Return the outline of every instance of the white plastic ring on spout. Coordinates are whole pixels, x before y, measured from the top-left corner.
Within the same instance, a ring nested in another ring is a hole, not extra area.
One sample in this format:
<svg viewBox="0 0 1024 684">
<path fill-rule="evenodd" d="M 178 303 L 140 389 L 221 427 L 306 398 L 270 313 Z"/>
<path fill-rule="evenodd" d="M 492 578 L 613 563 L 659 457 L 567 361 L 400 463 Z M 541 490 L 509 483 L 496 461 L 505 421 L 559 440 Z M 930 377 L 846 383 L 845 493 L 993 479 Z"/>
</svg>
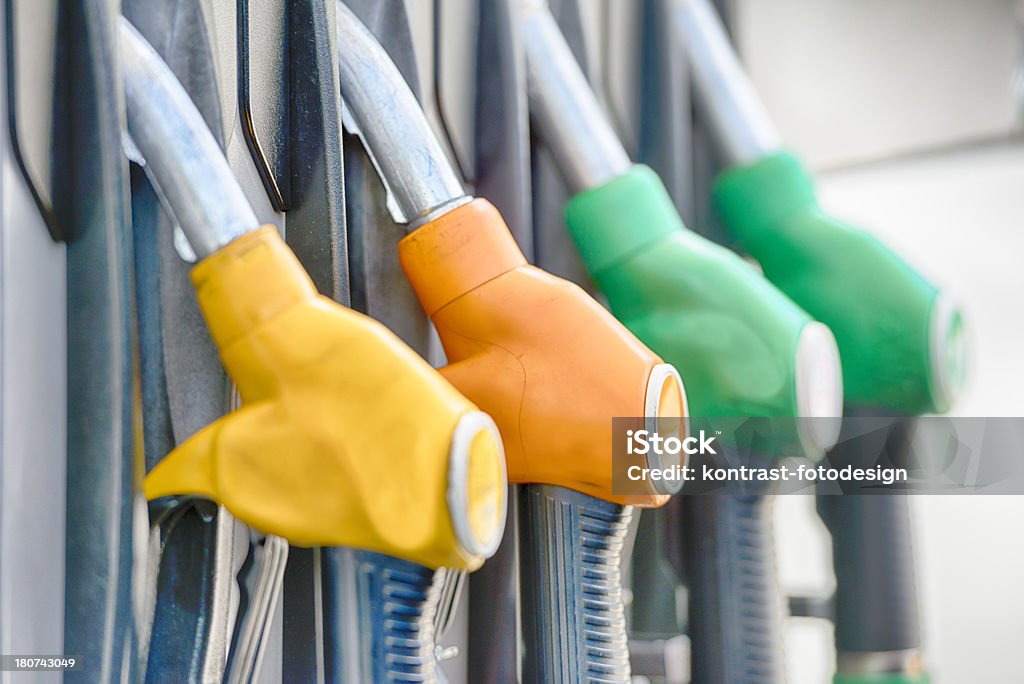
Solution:
<svg viewBox="0 0 1024 684">
<path fill-rule="evenodd" d="M 456 426 L 450 449 L 447 498 L 450 515 L 457 540 L 467 553 L 488 558 L 496 552 L 504 532 L 507 509 L 506 494 L 508 485 L 502 441 L 497 426 L 489 415 L 478 410 L 462 416 Z M 480 438 L 494 448 L 475 448 L 475 442 Z M 489 476 L 496 473 L 497 477 Z"/>
<path fill-rule="evenodd" d="M 664 438 L 673 437 L 683 439 L 689 436 L 688 404 L 684 385 L 676 368 L 670 364 L 662 363 L 653 368 L 649 377 L 645 399 L 645 429 Z M 668 456 L 656 453 L 656 449 L 651 449 L 647 457 L 646 466 L 652 470 L 665 470 L 674 466 L 685 467 L 687 463 L 686 451 L 682 451 L 675 457 L 676 463 L 668 463 Z M 683 485 L 683 479 L 652 479 L 651 484 L 655 493 L 672 495 L 678 493 Z"/>
<path fill-rule="evenodd" d="M 839 437 L 843 407 L 843 393 L 842 370 L 838 347 L 832 331 L 822 323 L 814 321 L 804 326 L 797 343 L 795 367 L 796 371 L 796 402 L 798 417 L 799 436 L 806 455 L 811 458 L 819 458 L 835 445 Z"/>
</svg>

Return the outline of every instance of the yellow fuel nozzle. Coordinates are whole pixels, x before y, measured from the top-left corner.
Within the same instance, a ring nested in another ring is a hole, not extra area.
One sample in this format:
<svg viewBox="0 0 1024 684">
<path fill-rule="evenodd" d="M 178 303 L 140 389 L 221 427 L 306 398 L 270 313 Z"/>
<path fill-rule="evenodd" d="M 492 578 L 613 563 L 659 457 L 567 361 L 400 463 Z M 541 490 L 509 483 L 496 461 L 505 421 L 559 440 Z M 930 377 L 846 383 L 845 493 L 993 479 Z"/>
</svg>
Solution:
<svg viewBox="0 0 1024 684">
<path fill-rule="evenodd" d="M 117 24 L 130 132 L 195 252 L 203 259 L 191 273 L 201 308 L 226 369 L 240 392 L 243 407 L 200 431 L 165 457 L 146 478 L 142 487 L 147 498 L 193 494 L 215 499 L 248 525 L 301 546 L 342 545 L 382 552 L 430 566 L 474 569 L 496 550 L 504 527 L 506 483 L 502 445 L 496 425 L 384 326 L 318 295 L 306 272 L 272 227 L 260 228 L 222 153 L 187 94 L 151 46 L 123 17 Z"/>
<path fill-rule="evenodd" d="M 241 395 L 243 407 L 201 430 L 162 460 L 143 481 L 146 498 L 187 494 L 203 495 L 224 504 L 237 518 L 264 532 L 279 535 L 300 546 L 342 545 L 378 551 L 430 566 L 474 569 L 495 551 L 503 531 L 506 507 L 506 476 L 502 445 L 495 423 L 381 324 L 318 295 L 307 274 L 271 226 L 236 239 L 198 264 L 191 274 L 201 307 L 224 364 Z"/>
</svg>

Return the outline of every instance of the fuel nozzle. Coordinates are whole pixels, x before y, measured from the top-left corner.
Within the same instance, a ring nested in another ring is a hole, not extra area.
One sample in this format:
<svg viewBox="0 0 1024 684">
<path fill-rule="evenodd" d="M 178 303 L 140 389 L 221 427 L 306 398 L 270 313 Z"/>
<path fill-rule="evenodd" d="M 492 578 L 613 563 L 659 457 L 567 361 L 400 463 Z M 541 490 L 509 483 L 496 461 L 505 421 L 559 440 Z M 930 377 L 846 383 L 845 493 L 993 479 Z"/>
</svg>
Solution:
<svg viewBox="0 0 1024 684">
<path fill-rule="evenodd" d="M 818 458 L 836 442 L 842 410 L 842 379 L 838 352 L 831 331 L 787 298 L 736 255 L 686 229 L 658 175 L 643 165 L 632 165 L 544 2 L 525 2 L 522 33 L 526 51 L 531 118 L 576 195 L 567 203 L 567 225 L 588 271 L 607 298 L 612 312 L 637 336 L 681 371 L 691 395 L 691 414 L 703 417 L 771 417 L 778 430 L 766 447 L 777 456 L 803 455 Z"/>
<path fill-rule="evenodd" d="M 119 20 L 119 42 L 130 133 L 151 175 L 201 260 L 191 273 L 202 311 L 226 369 L 241 394 L 242 408 L 207 426 L 168 454 L 146 477 L 142 487 L 148 499 L 169 495 L 195 495 L 211 498 L 256 529 L 302 546 L 341 545 L 378 551 L 433 567 L 476 568 L 496 550 L 504 527 L 506 483 L 502 446 L 495 423 L 382 325 L 317 294 L 312 281 L 272 226 L 260 227 L 214 139 L 188 97 L 162 60 L 125 19 Z"/>
<path fill-rule="evenodd" d="M 612 417 L 642 417 L 651 405 L 684 417 L 687 406 L 680 376 L 578 287 L 529 265 L 497 210 L 485 200 L 467 196 L 411 91 L 384 50 L 347 6 L 338 4 L 338 31 L 342 44 L 340 79 L 348 117 L 366 144 L 385 185 L 411 232 L 399 243 L 399 259 L 422 306 L 435 325 L 449 361 L 440 373 L 494 418 L 503 436 L 510 482 L 560 485 L 611 502 L 657 507 L 668 500 L 664 482 L 652 483 L 647 495 L 619 495 L 611 492 Z"/>
<path fill-rule="evenodd" d="M 796 157 L 789 153 L 737 57 L 717 13 L 708 0 L 672 0 L 671 25 L 690 63 L 697 105 L 703 112 L 727 166 L 715 183 L 712 199 L 725 227 L 760 264 L 767 278 L 811 315 L 829 326 L 835 335 L 843 361 L 845 395 L 847 404 L 909 414 L 948 410 L 963 383 L 966 352 L 963 319 L 955 303 L 874 236 L 831 217 L 818 204 L 810 174 Z"/>
<path fill-rule="evenodd" d="M 954 302 L 871 234 L 836 220 L 821 209 L 814 194 L 811 178 L 796 158 L 788 153 L 777 153 L 751 165 L 730 169 L 720 174 L 714 189 L 714 203 L 725 225 L 759 263 L 767 278 L 819 320 L 826 321 L 835 333 L 843 360 L 845 393 L 848 404 L 875 407 L 907 414 L 948 410 L 963 383 L 966 356 L 962 315 Z"/>
</svg>

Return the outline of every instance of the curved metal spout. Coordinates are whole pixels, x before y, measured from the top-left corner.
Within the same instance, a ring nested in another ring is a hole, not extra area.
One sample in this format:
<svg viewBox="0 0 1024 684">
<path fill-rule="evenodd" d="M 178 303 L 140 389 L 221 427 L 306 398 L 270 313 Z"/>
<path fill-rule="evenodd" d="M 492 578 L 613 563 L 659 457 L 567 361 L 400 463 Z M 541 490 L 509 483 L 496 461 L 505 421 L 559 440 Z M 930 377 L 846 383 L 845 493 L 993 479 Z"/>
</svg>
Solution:
<svg viewBox="0 0 1024 684">
<path fill-rule="evenodd" d="M 576 61 L 545 3 L 527 0 L 523 4 L 522 37 L 526 53 L 530 115 L 574 192 L 597 187 L 628 171 L 632 165 L 628 155 L 597 100 L 579 65 Z"/>
<path fill-rule="evenodd" d="M 215 252 L 242 234 L 258 228 L 260 224 L 218 145 L 195 106 L 168 66 L 130 23 L 122 17 L 118 19 L 118 49 L 126 96 L 129 134 L 145 159 L 147 171 L 200 259 Z"/>
<path fill-rule="evenodd" d="M 671 16 L 672 28 L 687 55 L 699 106 L 707 114 L 709 122 L 727 162 L 731 165 L 749 164 L 782 148 L 781 137 L 739 60 L 716 11 L 707 0 L 674 0 L 671 4 Z"/>
<path fill-rule="evenodd" d="M 468 201 L 464 188 L 427 121 L 419 103 L 385 50 L 349 8 L 339 1 L 337 9 L 338 42 L 340 46 L 339 76 L 343 100 L 385 184 L 395 200 L 404 219 L 415 226 Z"/>
</svg>

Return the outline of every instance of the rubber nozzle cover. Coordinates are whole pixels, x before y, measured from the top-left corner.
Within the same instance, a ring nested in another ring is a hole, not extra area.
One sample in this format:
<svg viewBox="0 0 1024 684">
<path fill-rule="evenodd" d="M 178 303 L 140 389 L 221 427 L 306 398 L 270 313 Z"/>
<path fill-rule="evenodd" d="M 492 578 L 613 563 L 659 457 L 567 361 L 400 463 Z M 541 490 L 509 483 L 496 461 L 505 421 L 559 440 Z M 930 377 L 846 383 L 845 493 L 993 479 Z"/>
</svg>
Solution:
<svg viewBox="0 0 1024 684">
<path fill-rule="evenodd" d="M 573 197 L 567 206 L 567 225 L 588 270 L 607 299 L 613 313 L 639 338 L 678 369 L 686 381 L 691 403 L 690 414 L 702 418 L 773 417 L 773 434 L 761 445 L 768 455 L 820 457 L 835 441 L 831 429 L 810 430 L 805 418 L 841 414 L 842 380 L 834 344 L 828 332 L 735 254 L 687 230 L 657 174 L 639 164 L 625 174 Z M 801 359 L 819 359 L 823 362 L 809 366 Z"/>
<path fill-rule="evenodd" d="M 307 273 L 271 226 L 242 236 L 197 265 L 191 273 L 199 303 L 227 371 L 239 389 L 243 407 L 201 430 L 166 456 L 145 478 L 143 489 L 148 499 L 169 495 L 201 495 L 223 504 L 238 518 L 261 532 L 276 534 L 299 546 L 340 545 L 377 551 L 430 566 L 475 569 L 495 551 L 503 531 L 506 507 L 506 481 L 501 441 L 495 423 L 381 324 L 318 295 Z"/>
<path fill-rule="evenodd" d="M 450 362 L 440 372 L 497 421 L 505 446 L 509 480 L 516 483 L 542 483 L 559 485 L 611 502 L 652 508 L 666 503 L 669 496 L 653 488 L 645 495 L 617 495 L 612 492 L 612 417 L 644 417 L 649 395 L 655 392 L 664 411 L 686 414 L 685 394 L 676 372 L 664 373 L 662 361 L 580 288 L 528 264 L 497 210 L 484 200 L 477 199 L 439 217 L 404 238 L 399 246 L 400 261 L 423 307 L 434 322 Z"/>
<path fill-rule="evenodd" d="M 843 362 L 845 393 L 847 404 L 877 407 L 908 414 L 947 410 L 957 395 L 963 380 L 965 351 L 962 319 L 956 305 L 871 234 L 833 219 L 819 208 L 811 177 L 793 154 L 777 153 L 748 166 L 728 170 L 719 176 L 712 196 L 722 221 L 744 249 L 759 261 L 766 277 L 810 314 L 830 327 L 836 337 Z"/>
</svg>

